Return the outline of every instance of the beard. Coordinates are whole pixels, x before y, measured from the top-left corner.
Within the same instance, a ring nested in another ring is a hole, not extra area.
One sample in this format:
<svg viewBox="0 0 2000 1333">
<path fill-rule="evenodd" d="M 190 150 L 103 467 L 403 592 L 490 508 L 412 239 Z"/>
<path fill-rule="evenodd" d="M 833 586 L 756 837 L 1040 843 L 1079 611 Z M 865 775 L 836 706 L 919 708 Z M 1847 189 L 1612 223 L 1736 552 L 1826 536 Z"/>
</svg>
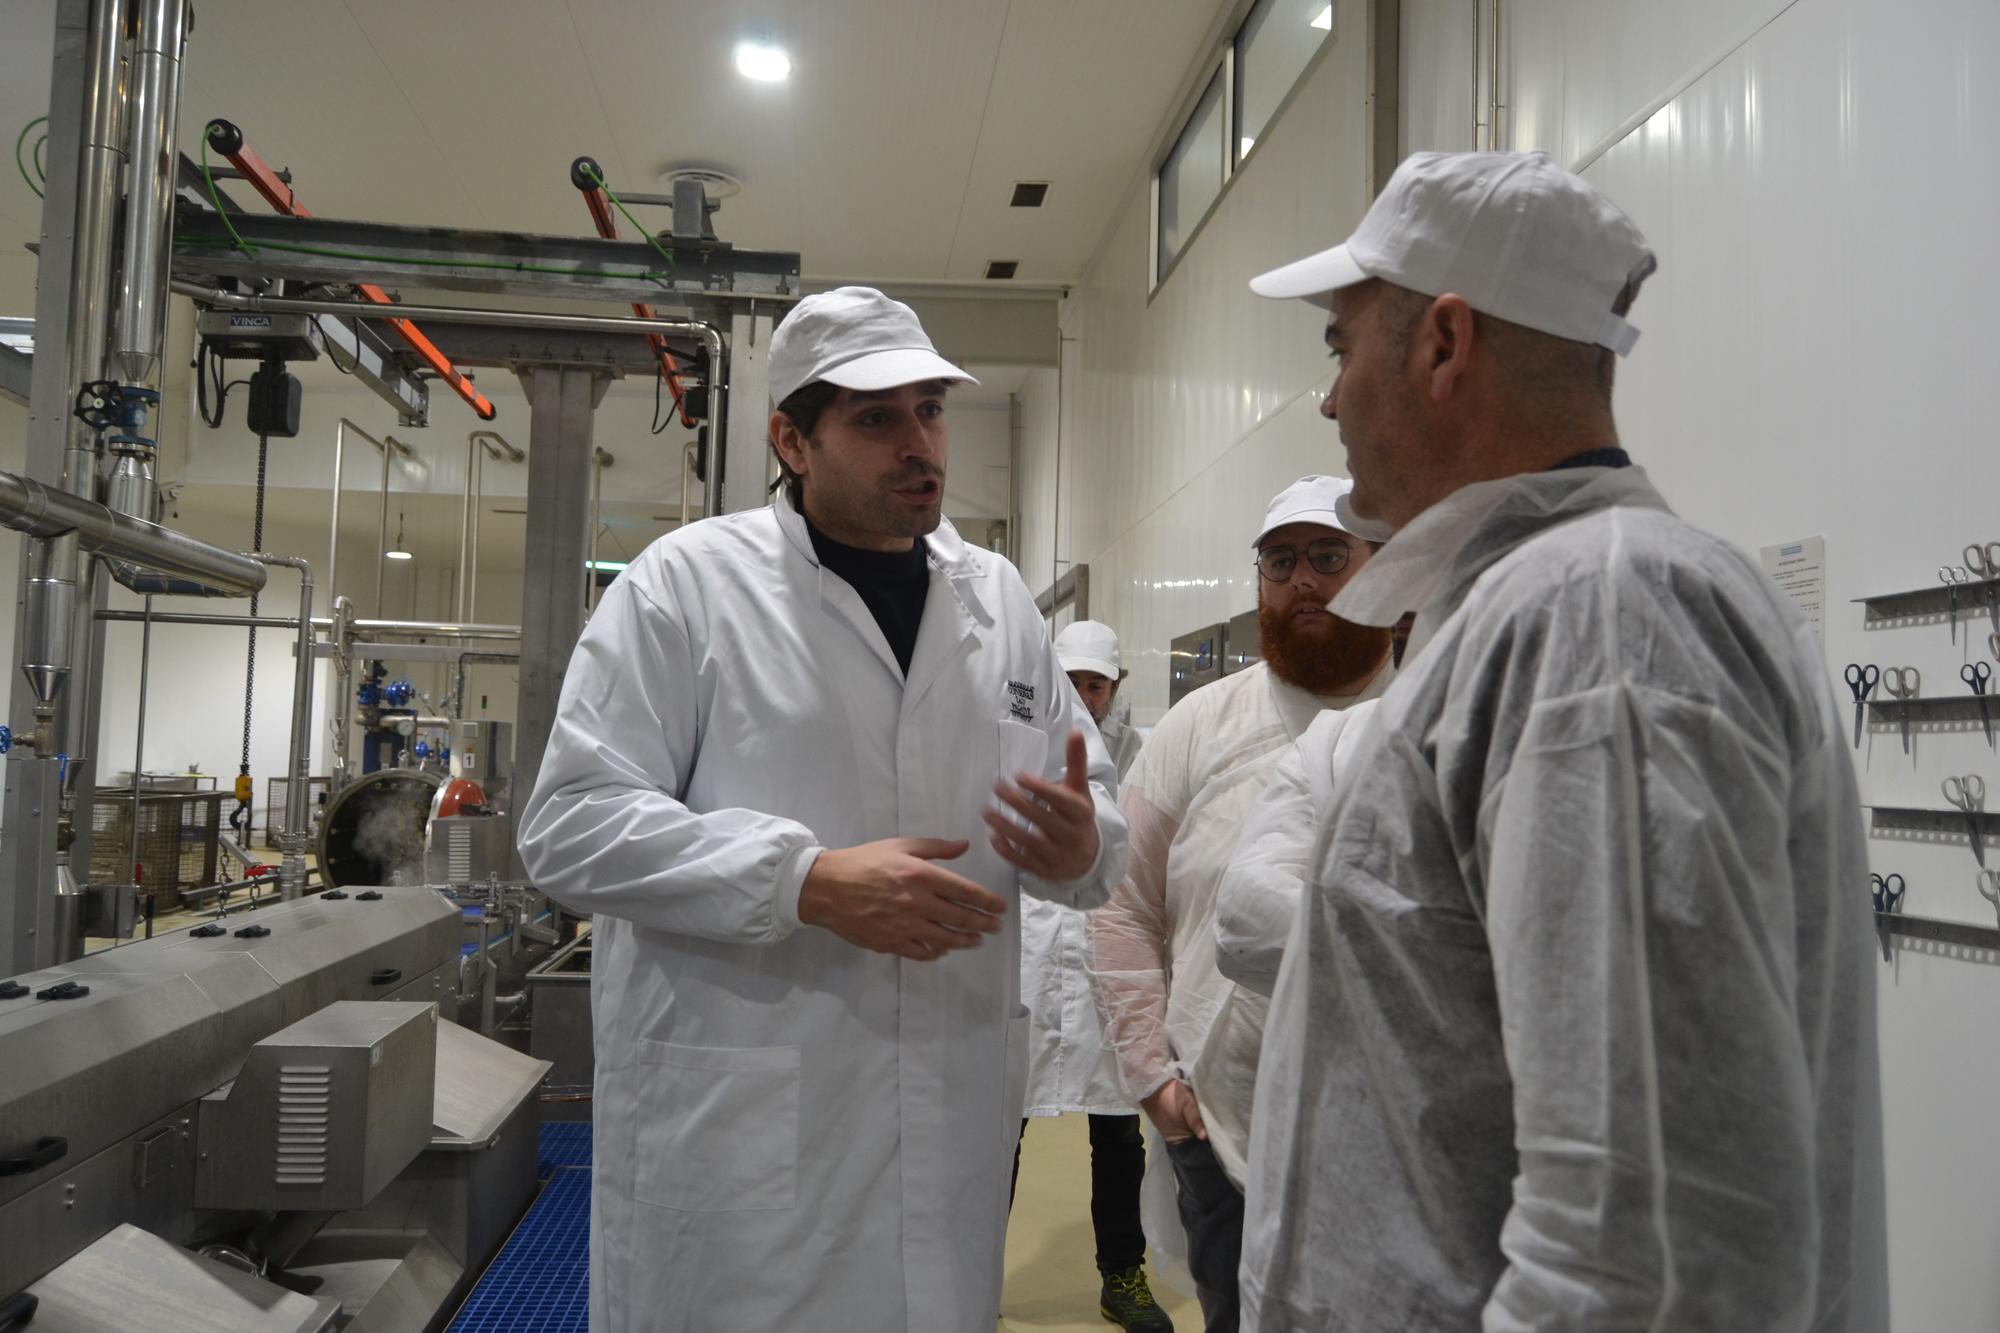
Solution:
<svg viewBox="0 0 2000 1333">
<path fill-rule="evenodd" d="M 1362 625 L 1331 614 L 1302 623 L 1295 621 L 1289 612 L 1280 612 L 1265 604 L 1258 607 L 1261 656 L 1279 679 L 1315 695 L 1355 693 L 1389 656 L 1393 629 Z"/>
</svg>

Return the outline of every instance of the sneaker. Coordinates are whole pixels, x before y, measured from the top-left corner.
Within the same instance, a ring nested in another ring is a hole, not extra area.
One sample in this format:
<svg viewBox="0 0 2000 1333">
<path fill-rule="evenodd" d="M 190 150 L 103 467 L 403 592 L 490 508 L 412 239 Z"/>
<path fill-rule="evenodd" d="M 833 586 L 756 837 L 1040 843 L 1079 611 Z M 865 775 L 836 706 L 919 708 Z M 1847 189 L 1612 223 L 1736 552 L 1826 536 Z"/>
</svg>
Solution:
<svg viewBox="0 0 2000 1333">
<path fill-rule="evenodd" d="M 1143 1268 L 1136 1268 L 1104 1275 L 1100 1299 L 1100 1312 L 1105 1319 L 1130 1333 L 1173 1333 L 1173 1323 L 1151 1294 Z"/>
</svg>

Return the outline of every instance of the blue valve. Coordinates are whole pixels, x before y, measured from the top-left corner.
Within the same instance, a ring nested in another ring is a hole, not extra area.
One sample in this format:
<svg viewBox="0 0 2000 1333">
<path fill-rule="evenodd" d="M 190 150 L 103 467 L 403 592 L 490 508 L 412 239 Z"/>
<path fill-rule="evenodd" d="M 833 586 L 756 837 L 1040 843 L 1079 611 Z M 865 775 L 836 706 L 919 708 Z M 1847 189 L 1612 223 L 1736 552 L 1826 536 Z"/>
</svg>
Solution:
<svg viewBox="0 0 2000 1333">
<path fill-rule="evenodd" d="M 67 769 L 69 758 L 67 752 L 57 754 L 59 765 L 58 774 L 58 791 L 66 790 L 67 782 Z"/>
<path fill-rule="evenodd" d="M 412 745 L 412 754 L 420 761 L 429 758 L 432 752 L 432 747 L 427 740 L 419 739 Z"/>
<path fill-rule="evenodd" d="M 0 754 L 4 754 L 10 751 L 13 741 L 12 729 L 4 724 L 0 724 Z"/>
<path fill-rule="evenodd" d="M 381 690 L 381 698 L 386 705 L 399 708 L 408 706 L 415 697 L 415 687 L 409 680 L 395 680 L 384 685 Z"/>
</svg>

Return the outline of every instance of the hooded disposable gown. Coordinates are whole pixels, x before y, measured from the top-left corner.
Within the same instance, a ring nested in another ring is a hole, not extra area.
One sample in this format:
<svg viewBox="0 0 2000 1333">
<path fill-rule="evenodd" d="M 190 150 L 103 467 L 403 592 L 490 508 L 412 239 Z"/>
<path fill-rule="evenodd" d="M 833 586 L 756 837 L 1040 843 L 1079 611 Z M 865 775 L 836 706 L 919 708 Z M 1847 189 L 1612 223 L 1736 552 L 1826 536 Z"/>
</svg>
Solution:
<svg viewBox="0 0 2000 1333">
<path fill-rule="evenodd" d="M 1305 903 L 1279 973 L 1257 1091 L 1242 1277 L 1245 1328 L 1272 1330 L 1756 1330 L 1760 1333 L 1881 1333 L 1887 1322 L 1872 928 L 1856 785 L 1820 646 L 1796 609 L 1746 555 L 1677 519 L 1637 469 L 1577 468 L 1470 486 L 1418 516 L 1335 600 L 1337 613 L 1374 625 L 1419 612 L 1404 668 L 1334 776 L 1334 821 L 1315 843 Z"/>
<path fill-rule="evenodd" d="M 797 920 L 798 891 L 818 851 L 904 835 L 969 839 L 972 849 L 950 867 L 1016 903 L 1018 886 L 1086 908 L 1102 900 L 1125 863 L 1125 831 L 1112 803 L 1113 769 L 1055 660 L 1041 615 L 1010 564 L 966 546 L 946 523 L 928 538 L 930 585 L 907 679 L 857 592 L 818 565 L 803 521 L 782 497 L 773 507 L 697 523 L 652 545 L 608 591 L 578 643 L 535 791 L 522 813 L 521 852 L 537 883 L 571 909 L 596 914 L 592 992 L 596 1061 L 591 1294 L 592 1328 L 622 1332 L 808 1329 L 990 1332 L 997 1316 L 1007 1185 L 1025 1078 L 1025 1014 L 1018 1002 L 1019 911 L 978 947 L 922 963 L 864 950 Z M 1065 886 L 1024 879 L 990 850 L 982 819 L 996 778 L 1026 769 L 1059 780 L 1068 732 L 1087 733 L 1101 853 L 1087 877 Z"/>
<path fill-rule="evenodd" d="M 1137 1114 L 1120 1080 L 1116 1063 L 1103 1044 L 1099 1016 L 1091 990 L 1086 957 L 1086 914 L 1046 899 L 1028 898 L 1022 904 L 1022 996 L 1030 1014 L 1026 1117 L 1068 1113 Z M 1139 754 L 1142 738 L 1130 720 L 1130 703 L 1117 699 L 1099 732 L 1121 780 Z"/>
</svg>

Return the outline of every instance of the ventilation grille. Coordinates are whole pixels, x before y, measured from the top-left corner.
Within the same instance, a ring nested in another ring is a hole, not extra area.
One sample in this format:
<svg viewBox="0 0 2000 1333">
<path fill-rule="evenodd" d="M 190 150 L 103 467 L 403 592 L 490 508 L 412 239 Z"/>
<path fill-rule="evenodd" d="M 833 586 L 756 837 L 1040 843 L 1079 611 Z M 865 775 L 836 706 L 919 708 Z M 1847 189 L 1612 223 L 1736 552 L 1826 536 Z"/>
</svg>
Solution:
<svg viewBox="0 0 2000 1333">
<path fill-rule="evenodd" d="M 1004 280 L 1014 278 L 1018 267 L 1018 261 L 997 261 L 989 261 L 984 277 L 990 280 Z"/>
<path fill-rule="evenodd" d="M 325 1183 L 331 1097 L 331 1069 L 327 1066 L 281 1066 L 279 1078 L 275 1163 L 275 1183 L 279 1186 L 317 1186 Z"/>
<path fill-rule="evenodd" d="M 462 823 L 445 824 L 448 836 L 447 857 L 447 879 L 452 883 L 469 883 L 473 879 L 472 864 L 471 829 Z"/>
<path fill-rule="evenodd" d="M 1009 206 L 1028 208 L 1040 208 L 1044 203 L 1049 187 L 1048 182 L 1018 182 L 1014 185 Z"/>
</svg>

